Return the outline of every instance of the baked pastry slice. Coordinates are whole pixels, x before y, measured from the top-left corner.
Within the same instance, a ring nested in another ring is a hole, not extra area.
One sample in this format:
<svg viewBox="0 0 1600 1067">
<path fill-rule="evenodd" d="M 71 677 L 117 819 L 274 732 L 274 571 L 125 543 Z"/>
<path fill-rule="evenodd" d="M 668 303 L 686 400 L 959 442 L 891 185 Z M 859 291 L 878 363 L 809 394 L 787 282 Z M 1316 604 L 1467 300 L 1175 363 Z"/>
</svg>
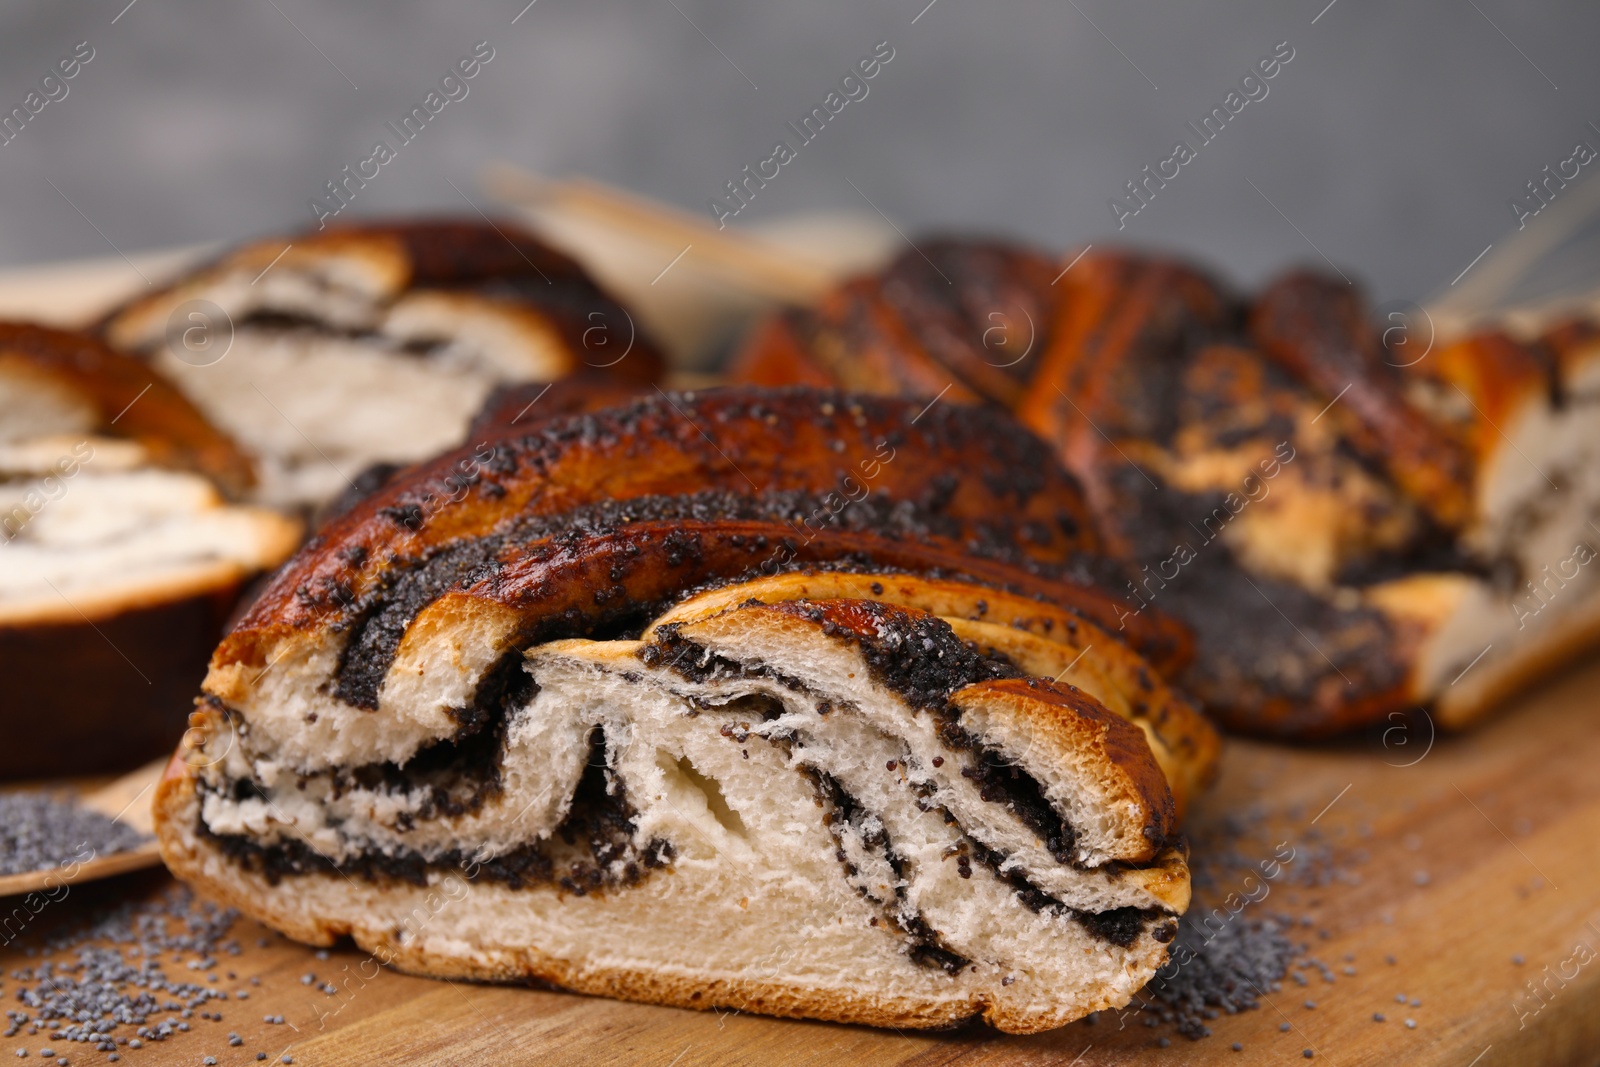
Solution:
<svg viewBox="0 0 1600 1067">
<path fill-rule="evenodd" d="M 37 776 L 116 769 L 138 763 L 169 747 L 185 726 L 179 709 L 197 681 L 240 589 L 255 576 L 287 558 L 299 541 L 299 524 L 272 511 L 230 504 L 216 486 L 248 484 L 248 461 L 171 387 L 139 362 L 110 350 L 93 337 L 19 324 L 0 324 L 0 645 L 0 677 L 5 677 L 4 727 L 7 743 L 0 751 L 0 776 Z"/>
<path fill-rule="evenodd" d="M 528 381 L 546 382 L 572 375 L 639 383 L 653 382 L 662 370 L 662 356 L 624 308 L 597 287 L 577 263 L 510 222 L 423 220 L 348 225 L 253 242 L 229 252 L 155 294 L 138 298 L 107 316 L 100 329 L 113 344 L 147 359 L 255 457 L 260 475 L 259 500 L 279 506 L 315 506 L 342 492 L 372 463 L 413 463 L 459 444 L 472 416 L 498 385 Z"/>
<path fill-rule="evenodd" d="M 324 945 L 344 935 L 407 971 L 495 979 L 537 977 L 583 991 L 668 1003 L 901 1026 L 942 1026 L 978 1016 L 1015 1033 L 1040 1030 L 1127 1000 L 1162 962 L 1189 892 L 1176 812 L 1215 770 L 1216 737 L 1194 709 L 1090 617 L 1101 601 L 1051 558 L 1088 557 L 1071 482 L 1024 436 L 975 409 L 942 409 L 821 392 L 742 389 L 662 396 L 502 437 L 461 498 L 419 513 L 408 511 L 470 452 L 404 473 L 339 518 L 277 578 L 216 652 L 191 732 L 157 795 L 157 828 L 168 865 L 178 876 L 296 938 Z M 821 520 L 819 498 L 847 476 L 870 480 L 873 493 Z M 1150 618 L 1143 639 L 1161 650 L 1163 625 Z"/>
</svg>

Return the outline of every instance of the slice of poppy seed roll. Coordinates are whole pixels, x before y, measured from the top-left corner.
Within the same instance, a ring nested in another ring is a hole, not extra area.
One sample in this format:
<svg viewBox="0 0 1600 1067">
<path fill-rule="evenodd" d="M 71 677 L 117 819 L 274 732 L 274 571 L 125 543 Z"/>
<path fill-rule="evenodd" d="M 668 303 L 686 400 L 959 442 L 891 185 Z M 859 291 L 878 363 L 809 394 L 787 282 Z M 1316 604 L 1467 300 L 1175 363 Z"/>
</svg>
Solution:
<svg viewBox="0 0 1600 1067">
<path fill-rule="evenodd" d="M 147 366 L 87 335 L 16 323 L 0 323 L 0 672 L 6 695 L 0 706 L 0 778 L 122 770 L 157 755 L 183 732 L 186 704 L 242 588 L 260 573 L 285 560 L 300 541 L 299 523 L 270 510 L 230 503 L 219 488 L 244 489 L 252 477 L 248 459 L 171 386 Z"/>
<path fill-rule="evenodd" d="M 155 295 L 141 297 L 112 312 L 100 326 L 109 341 L 146 359 L 174 381 L 208 416 L 254 454 L 260 473 L 259 499 L 273 505 L 315 507 L 347 488 L 361 471 L 376 463 L 413 463 L 458 444 L 474 414 L 498 385 L 575 375 L 642 383 L 656 381 L 664 361 L 624 307 L 601 290 L 577 263 L 514 224 L 457 220 L 409 220 L 346 225 L 248 243 L 195 270 Z"/>
<path fill-rule="evenodd" d="M 1102 626 L 1116 619 L 1095 575 L 1105 572 L 1077 485 L 1035 438 L 993 411 L 803 389 L 743 388 L 650 396 L 619 407 L 515 425 L 502 411 L 482 426 L 488 450 L 460 450 L 398 474 L 333 518 L 273 580 L 215 651 L 190 735 L 159 792 L 157 830 L 173 872 L 296 938 L 322 943 L 347 934 L 401 966 L 427 974 L 545 978 L 580 990 L 688 1005 L 929 1027 L 983 1014 L 1007 1029 L 1039 1029 L 1128 997 L 1157 964 L 1188 889 L 1181 847 L 1169 843 L 1178 810 L 1212 774 L 1217 737 L 1150 665 L 1181 663 L 1188 634 L 1154 611 L 1127 626 L 1127 649 Z"/>
<path fill-rule="evenodd" d="M 747 603 L 651 627 L 649 640 L 559 640 L 530 648 L 508 717 L 492 731 L 401 767 L 373 765 L 305 775 L 257 750 L 249 724 L 216 701 L 205 707 L 156 799 L 163 855 L 178 876 L 296 938 L 322 945 L 344 936 L 406 971 L 487 979 L 539 978 L 585 992 L 698 1008 L 718 1007 L 877 1025 L 935 1027 L 980 1017 L 1005 1032 L 1034 1033 L 1127 1001 L 1164 961 L 1190 890 L 1171 791 L 1142 731 L 1072 686 L 1026 675 L 1007 659 L 977 651 L 939 616 L 874 600 L 829 599 Z"/>
</svg>

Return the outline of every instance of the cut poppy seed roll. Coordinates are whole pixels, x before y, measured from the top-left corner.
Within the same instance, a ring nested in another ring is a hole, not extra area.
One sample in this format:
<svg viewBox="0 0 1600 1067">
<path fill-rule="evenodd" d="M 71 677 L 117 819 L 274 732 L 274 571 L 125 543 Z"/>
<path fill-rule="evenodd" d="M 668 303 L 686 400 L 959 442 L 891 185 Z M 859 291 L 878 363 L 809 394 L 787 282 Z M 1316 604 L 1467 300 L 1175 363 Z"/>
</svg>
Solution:
<svg viewBox="0 0 1600 1067">
<path fill-rule="evenodd" d="M 1196 635 L 1195 656 L 1177 681 L 1232 730 L 1307 739 L 1394 720 L 1423 705 L 1445 726 L 1467 725 L 1559 663 L 1600 642 L 1600 489 L 1600 331 L 1579 320 L 1519 339 L 1493 331 L 1435 344 L 1423 322 L 1373 324 L 1358 291 L 1339 278 L 1293 271 L 1252 297 L 1240 297 L 1186 263 L 1126 251 L 1097 249 L 1058 264 L 1029 249 L 980 239 L 927 239 L 875 275 L 846 281 L 811 310 L 788 310 L 758 327 L 734 362 L 734 378 L 764 384 L 799 382 L 1003 407 L 1048 441 L 1080 480 L 1109 553 L 1137 572 L 1118 586 L 1129 618 L 1157 608 L 1186 620 Z"/>
<path fill-rule="evenodd" d="M 663 368 L 660 353 L 623 307 L 599 289 L 577 263 L 510 222 L 426 220 L 345 225 L 249 243 L 190 273 L 160 293 L 140 298 L 109 314 L 100 327 L 111 342 L 150 361 L 256 458 L 260 476 L 259 500 L 277 505 L 313 507 L 343 491 L 372 463 L 412 463 L 459 444 L 472 416 L 497 385 L 575 376 L 636 383 L 653 382 Z"/>
<path fill-rule="evenodd" d="M 20 324 L 0 324 L 0 676 L 5 679 L 4 727 L 7 744 L 0 749 L 0 777 L 39 776 L 123 769 L 160 754 L 184 729 L 183 704 L 197 682 L 241 588 L 258 574 L 284 560 L 299 542 L 299 523 L 264 509 L 229 504 L 217 487 L 248 487 L 249 461 L 171 386 L 142 363 L 112 350 L 90 336 Z"/>
<path fill-rule="evenodd" d="M 1189 892 L 1177 812 L 1215 771 L 1216 734 L 1143 658 L 1101 629 L 1094 532 L 1080 521 L 1077 487 L 1029 435 L 987 413 L 810 390 L 739 389 L 665 395 L 496 437 L 492 456 L 458 452 L 401 474 L 338 518 L 280 574 L 216 652 L 191 731 L 157 794 L 157 830 L 174 873 L 293 937 L 323 945 L 343 936 L 415 973 L 495 979 L 541 978 L 580 991 L 672 1004 L 900 1026 L 937 1027 L 979 1017 L 1008 1032 L 1035 1032 L 1128 1000 L 1163 961 Z M 1181 661 L 1183 633 L 1152 612 L 1136 635 L 1156 658 Z"/>
</svg>

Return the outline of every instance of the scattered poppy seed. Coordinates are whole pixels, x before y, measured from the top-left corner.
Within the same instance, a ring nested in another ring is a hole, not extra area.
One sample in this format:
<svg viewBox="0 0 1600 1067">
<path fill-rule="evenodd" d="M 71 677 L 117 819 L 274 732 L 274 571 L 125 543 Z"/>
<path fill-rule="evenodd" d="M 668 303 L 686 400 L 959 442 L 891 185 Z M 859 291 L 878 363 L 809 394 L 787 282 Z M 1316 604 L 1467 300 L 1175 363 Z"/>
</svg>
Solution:
<svg viewBox="0 0 1600 1067">
<path fill-rule="evenodd" d="M 1408 1018 L 1404 1020 L 1404 1024 L 1408 1029 L 1416 1029 L 1416 1023 L 1414 1019 Z"/>
<path fill-rule="evenodd" d="M 1519 954 L 1516 954 L 1511 957 L 1511 961 L 1514 965 L 1521 966 L 1525 964 L 1525 959 L 1523 955 Z"/>
<path fill-rule="evenodd" d="M 1407 997 L 1403 993 L 1396 995 L 1395 999 L 1397 1003 L 1404 1004 L 1407 1002 Z"/>
<path fill-rule="evenodd" d="M 1282 1022 L 1279 1027 L 1280 1032 L 1288 1032 L 1291 1028 L 1291 1024 L 1287 1022 Z"/>
<path fill-rule="evenodd" d="M 1302 1054 L 1305 1059 L 1310 1059 L 1314 1058 L 1314 1054 L 1313 1049 L 1307 1048 L 1303 1050 Z"/>
<path fill-rule="evenodd" d="M 1305 1009 L 1310 1010 L 1315 1010 L 1317 1005 L 1312 1001 L 1308 1000 L 1304 1002 Z"/>
<path fill-rule="evenodd" d="M 1422 1003 L 1420 998 L 1412 998 L 1410 1001 L 1410 1006 L 1415 1007 L 1420 1007 Z"/>
<path fill-rule="evenodd" d="M 177 963 L 184 955 L 206 960 L 236 918 L 236 913 L 196 903 L 186 890 L 171 891 L 158 899 L 99 908 L 85 924 L 41 938 L 41 944 L 24 948 L 26 955 L 46 957 L 38 964 L 11 974 L 26 985 L 16 990 L 16 999 L 29 1010 L 8 1012 L 14 1034 L 25 1025 L 31 1035 L 44 1027 L 53 1039 L 93 1045 L 95 1050 L 114 1053 L 119 1043 L 136 1050 L 147 1040 L 161 1041 L 190 1026 L 171 1014 L 158 1024 L 149 1021 L 158 1011 L 192 1013 L 210 1000 L 224 998 L 224 993 L 170 977 L 158 961 L 167 954 Z M 111 1034 L 122 1025 L 138 1028 L 135 1040 Z M 54 1050 L 40 1049 L 41 1059 L 55 1057 Z M 74 951 L 76 962 L 55 957 Z"/>
<path fill-rule="evenodd" d="M 1243 1050 L 1243 1043 L 1235 1042 L 1231 1045 L 1231 1049 L 1236 1052 L 1239 1052 Z"/>
<path fill-rule="evenodd" d="M 1384 1014 L 1379 1012 L 1374 1012 L 1372 1017 L 1375 1022 L 1384 1022 L 1386 1018 Z"/>
</svg>

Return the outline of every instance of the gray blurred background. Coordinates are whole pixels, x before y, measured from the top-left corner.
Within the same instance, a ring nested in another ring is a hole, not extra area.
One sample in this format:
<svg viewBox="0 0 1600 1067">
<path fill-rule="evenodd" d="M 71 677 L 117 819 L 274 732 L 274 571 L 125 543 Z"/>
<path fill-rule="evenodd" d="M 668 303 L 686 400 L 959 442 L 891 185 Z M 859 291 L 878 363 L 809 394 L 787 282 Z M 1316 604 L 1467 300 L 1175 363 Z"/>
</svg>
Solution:
<svg viewBox="0 0 1600 1067">
<path fill-rule="evenodd" d="M 723 0 L 435 0 L 319 4 L 304 0 L 203 3 L 198 0 L 10 0 L 0 14 L 0 111 L 9 112 L 81 40 L 93 46 L 94 60 L 0 152 L 0 263 L 18 264 L 235 238 L 312 223 L 308 202 L 344 165 L 355 163 L 481 39 L 496 52 L 462 101 L 449 104 L 356 198 L 349 215 L 466 206 L 451 182 L 478 200 L 481 165 L 499 158 L 554 176 L 586 174 L 702 211 L 745 164 L 754 164 L 879 41 L 891 42 L 895 58 L 739 216 L 736 226 L 817 210 L 882 211 L 912 234 L 934 228 L 978 229 L 1021 236 L 1051 247 L 1115 238 L 1188 251 L 1245 283 L 1289 262 L 1332 260 L 1382 298 L 1419 298 L 1448 284 L 1481 250 L 1517 229 L 1508 201 L 1583 139 L 1600 148 L 1599 5 L 1474 0 L 1152 3 L 901 0 L 730 3 Z M 1255 62 L 1286 40 L 1295 55 L 1250 105 L 1119 233 L 1108 201 L 1223 99 Z"/>
</svg>

